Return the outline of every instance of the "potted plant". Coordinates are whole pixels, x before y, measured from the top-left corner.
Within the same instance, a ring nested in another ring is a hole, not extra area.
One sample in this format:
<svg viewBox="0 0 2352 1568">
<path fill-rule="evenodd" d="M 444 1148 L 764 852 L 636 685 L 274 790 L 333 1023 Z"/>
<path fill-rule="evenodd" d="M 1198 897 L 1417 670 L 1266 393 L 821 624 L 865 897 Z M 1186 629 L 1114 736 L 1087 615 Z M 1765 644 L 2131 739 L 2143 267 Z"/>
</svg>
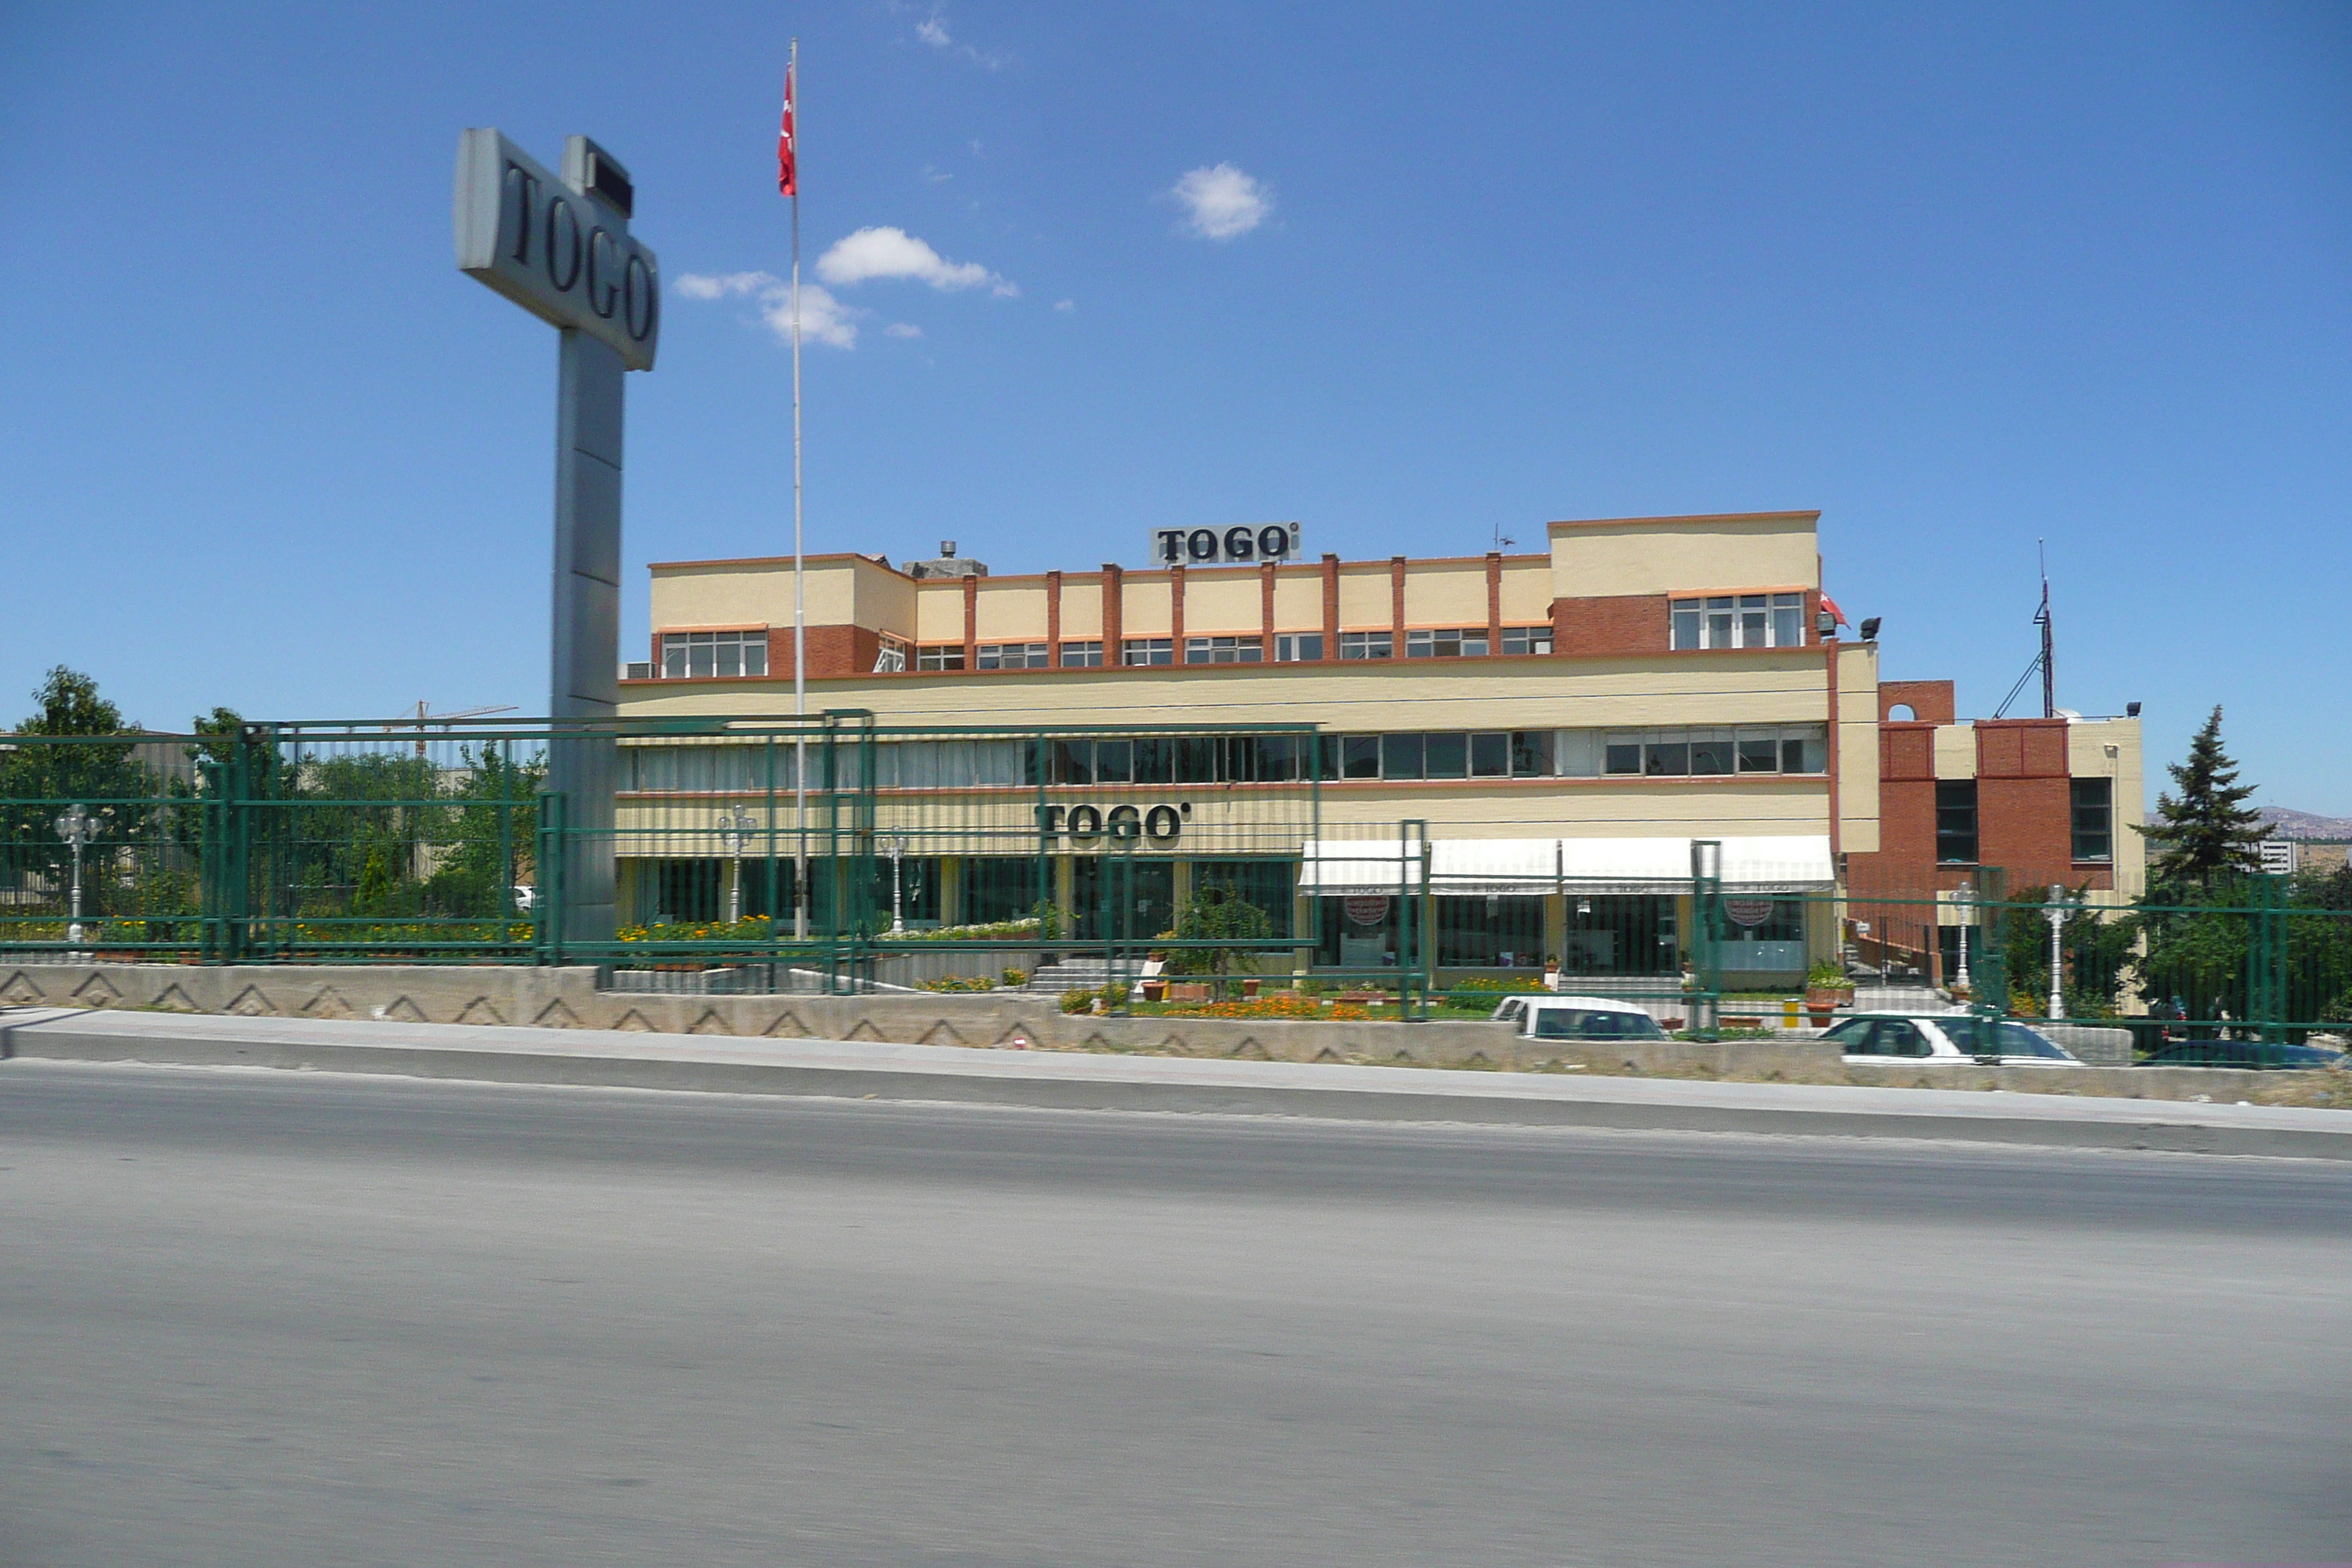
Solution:
<svg viewBox="0 0 2352 1568">
<path fill-rule="evenodd" d="M 1827 1027 L 1836 1008 L 1852 1005 L 1854 989 L 1853 983 L 1836 963 L 1825 961 L 1813 966 L 1807 975 L 1805 1003 L 1813 1026 L 1817 1027 Z"/>
</svg>

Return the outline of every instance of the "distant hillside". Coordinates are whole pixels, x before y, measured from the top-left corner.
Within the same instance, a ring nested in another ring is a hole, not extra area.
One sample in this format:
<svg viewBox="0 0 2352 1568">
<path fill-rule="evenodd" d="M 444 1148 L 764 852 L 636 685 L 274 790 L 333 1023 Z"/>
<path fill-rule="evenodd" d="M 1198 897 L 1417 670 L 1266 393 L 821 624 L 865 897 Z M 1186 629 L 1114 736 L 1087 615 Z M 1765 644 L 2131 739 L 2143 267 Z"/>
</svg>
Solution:
<svg viewBox="0 0 2352 1568">
<path fill-rule="evenodd" d="M 2352 839 L 2352 818 L 2330 817 L 2288 808 L 2264 807 L 2258 814 L 2271 827 L 2274 837 L 2294 839 Z"/>
</svg>

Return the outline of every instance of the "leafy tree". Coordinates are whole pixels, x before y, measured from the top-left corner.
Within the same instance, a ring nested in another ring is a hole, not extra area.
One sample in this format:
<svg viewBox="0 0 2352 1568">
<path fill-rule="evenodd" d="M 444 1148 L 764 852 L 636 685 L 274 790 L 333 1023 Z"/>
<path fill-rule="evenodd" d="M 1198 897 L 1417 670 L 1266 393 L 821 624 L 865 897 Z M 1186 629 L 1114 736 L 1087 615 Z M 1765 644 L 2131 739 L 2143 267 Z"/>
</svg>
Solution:
<svg viewBox="0 0 2352 1568">
<path fill-rule="evenodd" d="M 2239 768 L 2224 751 L 2220 735 L 2223 709 L 2217 705 L 2193 740 L 2186 763 L 2168 764 L 2179 795 L 2168 792 L 2159 795 L 2157 822 L 2138 827 L 2156 853 L 2148 871 L 2151 903 L 2186 902 L 2190 891 L 2210 895 L 2216 880 L 2253 869 L 2253 847 L 2265 835 L 2258 813 L 2242 804 L 2255 793 L 2255 785 L 2238 784 Z"/>
<path fill-rule="evenodd" d="M 15 731 L 21 735 L 68 736 L 102 736 L 124 733 L 125 728 L 119 708 L 100 697 L 95 679 L 61 665 L 51 668 L 33 695 L 41 711 L 23 721 Z"/>
<path fill-rule="evenodd" d="M 1272 917 L 1225 885 L 1211 884 L 1199 887 L 1179 910 L 1173 933 L 1179 939 L 1244 942 L 1275 935 Z M 1246 960 L 1257 950 L 1244 946 L 1172 949 L 1169 967 L 1173 973 L 1227 974 L 1237 959 Z"/>
</svg>

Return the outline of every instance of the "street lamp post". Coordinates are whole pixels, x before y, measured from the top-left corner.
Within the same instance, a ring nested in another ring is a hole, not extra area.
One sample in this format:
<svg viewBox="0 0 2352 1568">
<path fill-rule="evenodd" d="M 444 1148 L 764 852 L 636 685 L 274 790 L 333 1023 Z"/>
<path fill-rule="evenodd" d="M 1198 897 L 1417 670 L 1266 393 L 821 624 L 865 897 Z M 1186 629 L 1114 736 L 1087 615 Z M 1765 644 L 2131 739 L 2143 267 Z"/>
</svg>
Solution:
<svg viewBox="0 0 2352 1568">
<path fill-rule="evenodd" d="M 2048 1018 L 2054 1021 L 2063 1018 L 2062 935 L 2064 922 L 2070 911 L 2064 886 L 2053 883 L 2049 889 L 2050 898 L 2044 912 L 2050 925 L 2050 952 L 2051 976 L 2047 1012 Z"/>
<path fill-rule="evenodd" d="M 81 922 L 83 894 L 83 864 L 85 848 L 95 837 L 98 823 L 81 804 L 74 804 L 55 820 L 54 826 L 58 837 L 69 848 L 71 854 L 70 917 L 68 933 L 68 942 L 77 944 L 83 941 L 84 933 Z"/>
<path fill-rule="evenodd" d="M 1961 989 L 1972 989 L 1969 967 L 1969 928 L 1973 919 L 1974 889 L 1972 883 L 1963 880 L 1954 891 L 1954 900 L 1960 910 L 1958 928 L 1958 967 L 1955 984 Z"/>
<path fill-rule="evenodd" d="M 901 865 L 907 844 L 905 834 L 893 832 L 885 841 L 885 847 L 892 866 L 892 896 L 893 916 L 891 934 L 895 936 L 903 935 L 905 929 L 903 916 L 903 890 Z"/>
<path fill-rule="evenodd" d="M 741 863 L 744 847 L 759 824 L 748 808 L 729 808 L 720 811 L 719 822 L 722 843 L 730 857 L 731 872 L 728 905 L 728 924 L 739 923 L 741 917 Z"/>
</svg>

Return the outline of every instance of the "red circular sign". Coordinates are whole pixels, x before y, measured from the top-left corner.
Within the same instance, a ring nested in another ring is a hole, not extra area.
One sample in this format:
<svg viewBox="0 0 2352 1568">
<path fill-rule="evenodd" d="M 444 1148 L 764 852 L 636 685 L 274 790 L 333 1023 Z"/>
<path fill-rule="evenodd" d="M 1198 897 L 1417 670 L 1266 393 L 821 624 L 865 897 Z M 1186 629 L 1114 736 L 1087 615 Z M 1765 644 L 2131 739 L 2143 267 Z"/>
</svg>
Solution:
<svg viewBox="0 0 2352 1568">
<path fill-rule="evenodd" d="M 1388 916 L 1390 899 L 1385 896 L 1361 896 L 1346 898 L 1343 902 L 1346 914 L 1350 922 L 1361 926 L 1371 926 L 1382 923 Z"/>
<path fill-rule="evenodd" d="M 1727 918 L 1740 926 L 1752 928 L 1768 921 L 1773 912 L 1774 900 L 1768 898 L 1734 898 L 1724 900 L 1722 907 Z"/>
</svg>

